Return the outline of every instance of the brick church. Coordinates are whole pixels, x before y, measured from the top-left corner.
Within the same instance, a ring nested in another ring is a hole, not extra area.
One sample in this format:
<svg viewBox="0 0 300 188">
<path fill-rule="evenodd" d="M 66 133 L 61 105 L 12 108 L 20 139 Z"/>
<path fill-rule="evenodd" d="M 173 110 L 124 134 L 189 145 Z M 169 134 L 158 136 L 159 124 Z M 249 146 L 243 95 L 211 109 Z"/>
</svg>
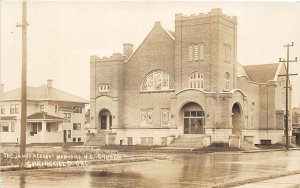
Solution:
<svg viewBox="0 0 300 188">
<path fill-rule="evenodd" d="M 105 139 L 106 144 L 141 145 L 169 145 L 175 140 L 184 137 L 196 137 L 203 138 L 202 145 L 214 142 L 229 142 L 231 135 L 255 144 L 268 143 L 281 143 L 284 139 L 285 79 L 277 75 L 285 73 L 285 65 L 280 63 L 243 66 L 237 62 L 237 17 L 224 15 L 220 9 L 213 9 L 206 14 L 191 15 L 175 14 L 175 32 L 164 29 L 159 22 L 155 23 L 151 31 L 138 48 L 134 52 L 132 43 L 123 44 L 123 54 L 115 53 L 110 57 L 104 57 L 90 56 L 90 69 L 91 119 L 90 126 L 96 135 Z"/>
</svg>

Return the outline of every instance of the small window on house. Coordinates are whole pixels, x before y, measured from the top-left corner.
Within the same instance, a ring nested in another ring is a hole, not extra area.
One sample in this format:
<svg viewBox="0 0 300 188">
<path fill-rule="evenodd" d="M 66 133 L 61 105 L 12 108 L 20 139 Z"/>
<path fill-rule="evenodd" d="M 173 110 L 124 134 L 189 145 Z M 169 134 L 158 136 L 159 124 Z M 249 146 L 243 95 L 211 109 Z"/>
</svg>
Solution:
<svg viewBox="0 0 300 188">
<path fill-rule="evenodd" d="M 5 105 L 1 105 L 1 114 L 5 114 Z"/>
<path fill-rule="evenodd" d="M 227 71 L 224 76 L 224 91 L 230 91 L 231 89 L 230 79 L 230 75 Z"/>
<path fill-rule="evenodd" d="M 45 112 L 45 105 L 40 105 L 40 112 Z"/>
<path fill-rule="evenodd" d="M 1 122 L 0 125 L 0 132 L 8 132 L 9 130 L 9 123 L 7 122 Z"/>
<path fill-rule="evenodd" d="M 15 113 L 18 114 L 19 114 L 19 104 L 16 104 L 15 107 Z"/>
<path fill-rule="evenodd" d="M 73 142 L 76 142 L 76 137 L 74 137 L 73 140 Z"/>
<path fill-rule="evenodd" d="M 189 88 L 195 88 L 203 90 L 204 88 L 204 77 L 201 73 L 197 72 L 195 72 L 190 76 L 189 83 Z"/>
<path fill-rule="evenodd" d="M 15 122 L 11 122 L 11 132 L 15 132 Z"/>
<path fill-rule="evenodd" d="M 73 130 L 81 130 L 81 123 L 73 123 Z"/>
<path fill-rule="evenodd" d="M 163 146 L 167 146 L 167 137 L 161 137 L 161 145 Z"/>
<path fill-rule="evenodd" d="M 68 130 L 68 138 L 71 138 L 71 130 Z"/>
<path fill-rule="evenodd" d="M 78 137 L 78 142 L 81 142 L 81 137 Z"/>
<path fill-rule="evenodd" d="M 141 111 L 141 125 L 144 126 L 148 126 L 153 125 L 153 109 L 145 109 Z"/>
<path fill-rule="evenodd" d="M 74 113 L 82 113 L 82 107 L 75 106 L 73 107 L 74 109 Z"/>
<path fill-rule="evenodd" d="M 224 53 L 225 58 L 225 62 L 231 62 L 231 45 L 230 45 L 226 43 L 224 43 L 224 51 L 225 55 Z"/>
<path fill-rule="evenodd" d="M 99 92 L 109 92 L 110 91 L 110 87 L 109 84 L 100 84 L 99 87 Z"/>
<path fill-rule="evenodd" d="M 16 105 L 12 104 L 10 106 L 10 114 L 15 114 L 15 106 Z"/>
<path fill-rule="evenodd" d="M 127 137 L 127 145 L 133 145 L 133 138 L 131 137 Z"/>
<path fill-rule="evenodd" d="M 64 122 L 71 122 L 71 113 L 64 113 Z"/>
</svg>

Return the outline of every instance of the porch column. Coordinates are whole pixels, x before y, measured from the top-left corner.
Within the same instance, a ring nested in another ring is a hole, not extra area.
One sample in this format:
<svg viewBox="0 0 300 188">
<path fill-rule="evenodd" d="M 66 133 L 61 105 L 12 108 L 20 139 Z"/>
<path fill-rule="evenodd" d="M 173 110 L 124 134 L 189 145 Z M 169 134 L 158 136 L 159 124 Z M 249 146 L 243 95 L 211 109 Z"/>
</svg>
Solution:
<svg viewBox="0 0 300 188">
<path fill-rule="evenodd" d="M 107 130 L 109 130 L 110 120 L 110 115 L 109 114 L 105 117 L 107 117 Z"/>
<path fill-rule="evenodd" d="M 46 122 L 44 121 L 42 121 L 42 128 L 41 132 L 46 132 L 47 131 L 46 128 Z"/>
</svg>

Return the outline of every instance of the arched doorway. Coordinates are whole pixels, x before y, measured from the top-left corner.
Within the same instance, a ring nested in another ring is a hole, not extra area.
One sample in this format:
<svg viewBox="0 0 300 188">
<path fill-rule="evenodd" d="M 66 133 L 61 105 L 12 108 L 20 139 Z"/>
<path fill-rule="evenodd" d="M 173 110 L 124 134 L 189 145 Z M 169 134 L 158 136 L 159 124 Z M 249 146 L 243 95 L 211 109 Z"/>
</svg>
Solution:
<svg viewBox="0 0 300 188">
<path fill-rule="evenodd" d="M 181 112 L 183 119 L 183 130 L 184 134 L 204 134 L 205 118 L 205 114 L 202 108 L 199 104 L 192 102 L 186 104 L 181 108 Z"/>
<path fill-rule="evenodd" d="M 242 136 L 242 111 L 239 103 L 234 103 L 233 107 L 232 108 L 232 133 L 239 136 Z"/>
<path fill-rule="evenodd" d="M 98 117 L 99 124 L 99 128 L 102 130 L 111 130 L 112 124 L 112 119 L 111 112 L 109 110 L 105 109 L 104 109 L 100 111 Z"/>
</svg>

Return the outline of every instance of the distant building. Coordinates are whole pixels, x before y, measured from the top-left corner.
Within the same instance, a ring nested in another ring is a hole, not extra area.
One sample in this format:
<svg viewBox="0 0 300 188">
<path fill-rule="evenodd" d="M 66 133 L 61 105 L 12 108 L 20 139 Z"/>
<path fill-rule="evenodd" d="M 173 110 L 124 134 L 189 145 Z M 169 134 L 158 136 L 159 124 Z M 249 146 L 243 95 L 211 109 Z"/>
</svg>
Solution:
<svg viewBox="0 0 300 188">
<path fill-rule="evenodd" d="M 47 84 L 37 87 L 28 87 L 27 92 L 27 111 L 26 142 L 27 144 L 36 143 L 51 143 L 74 142 L 85 142 L 84 124 L 85 106 L 89 101 L 52 87 L 52 80 L 48 80 Z M 21 89 L 11 90 L 0 94 L 0 106 L 1 110 L 0 112 L 1 116 L 0 123 L 0 143 L 20 143 L 20 137 L 21 95 Z"/>
<path fill-rule="evenodd" d="M 286 73 L 285 67 L 282 63 L 242 66 L 237 61 L 237 17 L 226 16 L 220 9 L 213 9 L 207 14 L 203 14 L 187 16 L 180 14 L 175 15 L 175 32 L 164 29 L 158 21 L 138 48 L 133 53 L 133 44 L 123 44 L 123 54 L 115 53 L 110 57 L 103 57 L 91 56 L 90 63 L 90 72 L 91 116 L 90 127 L 96 129 L 99 135 L 106 136 L 106 144 L 147 145 L 167 145 L 173 138 L 190 137 L 203 137 L 204 142 L 229 142 L 230 137 L 237 136 L 254 144 L 281 143 L 284 138 L 285 78 L 277 75 Z"/>
<path fill-rule="evenodd" d="M 292 113 L 292 122 L 293 132 L 293 136 L 295 136 L 296 140 L 296 144 L 299 145 L 300 145 L 300 107 L 296 108 L 293 108 Z"/>
</svg>

